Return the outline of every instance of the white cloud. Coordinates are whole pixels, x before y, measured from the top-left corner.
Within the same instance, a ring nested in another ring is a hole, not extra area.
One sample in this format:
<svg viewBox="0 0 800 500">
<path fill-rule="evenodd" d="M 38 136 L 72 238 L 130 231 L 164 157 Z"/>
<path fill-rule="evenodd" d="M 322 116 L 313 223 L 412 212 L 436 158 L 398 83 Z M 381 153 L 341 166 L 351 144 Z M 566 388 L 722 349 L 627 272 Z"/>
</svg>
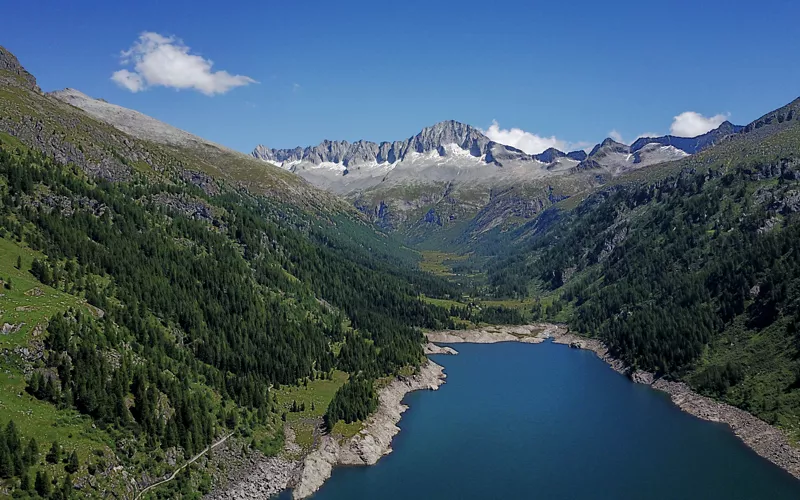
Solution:
<svg viewBox="0 0 800 500">
<path fill-rule="evenodd" d="M 686 111 L 674 117 L 670 130 L 670 134 L 681 137 L 695 137 L 703 134 L 718 127 L 729 118 L 729 114 L 720 114 L 710 117 L 706 117 L 696 112 L 690 111 Z"/>
<path fill-rule="evenodd" d="M 129 50 L 122 52 L 121 64 L 131 65 L 133 70 L 123 69 L 114 73 L 111 79 L 124 88 L 134 93 L 155 86 L 161 86 L 179 89 L 193 89 L 210 96 L 223 93 L 240 86 L 256 83 L 254 79 L 241 75 L 232 75 L 225 71 L 212 71 L 213 62 L 198 55 L 190 54 L 190 48 L 176 37 L 167 37 L 151 32 L 144 32 Z"/>
<path fill-rule="evenodd" d="M 115 72 L 112 76 L 112 80 L 116 82 L 117 84 L 130 91 L 135 93 L 143 89 L 145 86 L 143 78 L 138 74 L 125 69 Z"/>
<path fill-rule="evenodd" d="M 505 129 L 501 129 L 497 121 L 493 121 L 492 125 L 484 133 L 488 138 L 498 143 L 514 147 L 523 151 L 528 154 L 538 154 L 551 147 L 557 148 L 562 151 L 566 151 L 569 147 L 570 143 L 556 138 L 555 136 L 547 137 L 543 137 L 517 128 Z"/>
<path fill-rule="evenodd" d="M 608 134 L 609 137 L 615 141 L 620 143 L 624 143 L 624 141 L 622 135 L 616 129 L 612 129 Z"/>
</svg>

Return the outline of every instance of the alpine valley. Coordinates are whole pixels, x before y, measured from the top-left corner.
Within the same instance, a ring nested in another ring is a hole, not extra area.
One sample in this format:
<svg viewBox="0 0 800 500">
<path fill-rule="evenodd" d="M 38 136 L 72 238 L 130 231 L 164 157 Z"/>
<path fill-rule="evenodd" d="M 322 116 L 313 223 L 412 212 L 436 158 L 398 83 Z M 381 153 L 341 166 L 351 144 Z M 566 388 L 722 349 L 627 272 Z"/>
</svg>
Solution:
<svg viewBox="0 0 800 500">
<path fill-rule="evenodd" d="M 404 141 L 375 143 L 364 141 L 325 141 L 314 147 L 277 150 L 258 145 L 251 155 L 297 174 L 317 186 L 349 199 L 378 226 L 390 231 L 397 231 L 412 244 L 423 244 L 433 238 L 435 245 L 466 243 L 495 228 L 505 230 L 535 217 L 545 209 L 560 201 L 603 184 L 620 175 L 652 165 L 677 160 L 704 150 L 743 128 L 725 122 L 716 129 L 696 138 L 663 137 L 641 138 L 629 146 L 609 138 L 592 148 L 588 154 L 582 150 L 566 153 L 551 147 L 540 154 L 530 155 L 518 149 L 491 141 L 480 129 L 454 121 L 445 121 L 427 128 Z"/>
<path fill-rule="evenodd" d="M 588 151 L 547 150 L 533 155 L 489 139 L 480 129 L 454 121 L 438 122 L 401 142 L 329 141 L 306 148 L 273 149 L 260 145 L 246 155 L 141 114 L 70 88 L 46 94 L 14 55 L 0 46 L 0 496 L 19 498 L 267 498 L 290 489 L 297 499 L 315 494 L 337 466 L 373 464 L 390 451 L 408 392 L 441 386 L 444 368 L 428 357 L 456 352 L 444 343 L 551 342 L 594 352 L 620 374 L 669 394 L 679 408 L 702 419 L 729 424 L 734 434 L 763 458 L 759 481 L 779 481 L 789 496 L 800 477 L 800 108 L 800 98 L 741 127 L 728 122 L 698 137 L 646 137 L 627 145 L 608 138 Z M 568 348 L 547 345 L 537 354 L 582 391 L 578 373 L 591 373 L 598 365 L 566 370 Z M 526 374 L 526 356 L 509 345 L 492 353 L 497 372 Z M 628 381 L 606 369 L 614 378 L 615 402 L 630 396 Z M 731 453 L 752 453 L 734 462 L 745 471 L 758 457 L 736 441 Z M 503 400 L 474 414 L 483 418 L 514 403 Z M 526 394 L 558 397 L 558 391 L 536 387 Z M 528 400 L 517 413 L 528 419 L 537 407 Z M 659 414 L 665 407 L 648 403 L 631 406 Z M 580 397 L 581 419 L 597 409 Z M 712 477 L 725 477 L 725 462 L 719 462 Z M 479 398 L 462 386 L 456 393 Z M 350 483 L 338 491 L 361 491 Z"/>
</svg>

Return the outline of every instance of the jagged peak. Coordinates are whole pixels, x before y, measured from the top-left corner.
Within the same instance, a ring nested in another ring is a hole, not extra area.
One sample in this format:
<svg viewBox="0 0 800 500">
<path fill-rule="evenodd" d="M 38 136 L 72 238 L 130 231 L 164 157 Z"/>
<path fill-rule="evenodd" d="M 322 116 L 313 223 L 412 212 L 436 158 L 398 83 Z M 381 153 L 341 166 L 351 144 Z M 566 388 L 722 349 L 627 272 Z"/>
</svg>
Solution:
<svg viewBox="0 0 800 500">
<path fill-rule="evenodd" d="M 532 156 L 537 160 L 546 163 L 552 163 L 558 158 L 567 157 L 566 153 L 553 147 L 551 147 L 540 153 Z"/>
<path fill-rule="evenodd" d="M 628 152 L 630 148 L 626 145 L 615 140 L 609 137 L 605 139 L 599 144 L 594 147 L 588 156 L 591 157 L 596 155 L 602 150 L 609 150 L 619 152 Z"/>
<path fill-rule="evenodd" d="M 424 128 L 412 138 L 417 137 L 424 136 L 453 137 L 468 136 L 485 137 L 481 130 L 470 125 L 454 120 L 445 120 Z"/>
<path fill-rule="evenodd" d="M 585 160 L 588 156 L 588 154 L 583 150 L 576 150 L 568 153 L 565 155 L 569 158 L 577 161 L 581 161 Z"/>
<path fill-rule="evenodd" d="M 324 140 L 319 145 L 292 149 L 270 149 L 263 145 L 257 146 L 251 155 L 269 161 L 286 162 L 295 162 L 306 161 L 316 164 L 328 162 L 344 164 L 346 166 L 365 162 L 390 163 L 405 159 L 409 153 L 423 153 L 437 150 L 442 156 L 447 146 L 453 144 L 469 152 L 473 157 L 480 157 L 487 153 L 487 149 L 492 142 L 478 128 L 453 120 L 445 120 L 424 128 L 419 132 L 405 140 L 390 142 L 386 141 L 379 143 L 363 140 L 353 142 Z M 506 146 L 506 152 L 521 155 L 525 153 Z"/>
</svg>

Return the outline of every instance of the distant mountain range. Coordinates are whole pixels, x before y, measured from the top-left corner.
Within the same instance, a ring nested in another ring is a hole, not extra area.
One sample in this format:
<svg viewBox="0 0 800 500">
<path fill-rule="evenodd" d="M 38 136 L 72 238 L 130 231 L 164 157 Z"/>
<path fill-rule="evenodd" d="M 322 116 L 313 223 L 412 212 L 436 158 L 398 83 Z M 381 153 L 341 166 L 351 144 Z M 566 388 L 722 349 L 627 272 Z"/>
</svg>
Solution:
<svg viewBox="0 0 800 500">
<path fill-rule="evenodd" d="M 695 138 L 668 136 L 639 139 L 630 146 L 608 139 L 597 145 L 588 154 L 581 150 L 566 153 L 552 147 L 539 154 L 530 155 L 516 148 L 493 141 L 475 127 L 451 120 L 438 123 L 403 141 L 377 143 L 363 140 L 354 142 L 326 140 L 316 146 L 287 149 L 272 149 L 260 144 L 251 154 L 300 175 L 316 185 L 340 194 L 350 194 L 375 188 L 384 183 L 460 181 L 478 182 L 484 184 L 505 184 L 509 181 L 520 182 L 547 177 L 572 174 L 585 170 L 603 170 L 606 174 L 616 175 L 648 165 L 679 159 L 707 148 L 729 135 L 739 132 L 743 127 L 726 122 L 716 129 Z M 475 169 L 481 165 L 499 167 Z"/>
<path fill-rule="evenodd" d="M 403 231 L 411 241 L 425 240 L 440 230 L 466 223 L 466 231 L 473 235 L 533 217 L 553 203 L 606 182 L 611 178 L 648 166 L 682 159 L 705 149 L 744 128 L 726 122 L 716 129 L 695 138 L 667 136 L 639 139 L 630 146 L 608 138 L 587 153 L 582 150 L 566 152 L 551 148 L 539 154 L 530 155 L 516 148 L 492 141 L 479 129 L 453 120 L 437 123 L 402 141 L 376 143 L 367 141 L 324 141 L 316 146 L 279 149 L 258 145 L 251 155 L 298 175 L 316 186 L 348 198 L 376 223 L 386 229 Z"/>
</svg>

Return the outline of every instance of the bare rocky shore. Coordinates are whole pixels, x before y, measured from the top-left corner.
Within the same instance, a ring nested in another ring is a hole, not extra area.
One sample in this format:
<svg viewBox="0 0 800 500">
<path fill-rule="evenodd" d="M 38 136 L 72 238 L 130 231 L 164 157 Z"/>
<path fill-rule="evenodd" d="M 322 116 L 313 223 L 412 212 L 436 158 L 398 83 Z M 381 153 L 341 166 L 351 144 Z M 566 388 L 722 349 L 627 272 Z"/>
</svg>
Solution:
<svg viewBox="0 0 800 500">
<path fill-rule="evenodd" d="M 318 447 L 299 461 L 276 457 L 266 457 L 256 452 L 243 458 L 237 450 L 225 450 L 221 453 L 231 452 L 232 456 L 224 461 L 233 465 L 233 472 L 228 476 L 226 485 L 207 495 L 205 500 L 266 499 L 288 488 L 293 488 L 293 498 L 298 499 L 307 497 L 317 491 L 330 476 L 334 467 L 338 465 L 372 465 L 385 455 L 391 452 L 391 441 L 400 430 L 396 425 L 408 407 L 401 402 L 407 393 L 418 390 L 437 390 L 446 377 L 441 366 L 429 360 L 422 365 L 417 373 L 411 376 L 398 378 L 379 390 L 379 406 L 358 434 L 343 442 L 330 435 L 323 436 Z M 454 349 L 429 344 L 424 347 L 427 354 L 458 354 Z M 292 436 L 288 432 L 285 447 L 288 452 L 295 451 Z"/>
<path fill-rule="evenodd" d="M 631 371 L 622 361 L 611 356 L 607 348 L 601 341 L 575 335 L 565 331 L 552 336 L 554 343 L 567 344 L 574 348 L 586 349 L 594 352 L 616 371 L 629 377 L 636 383 L 646 384 L 669 395 L 673 403 L 682 410 L 704 420 L 727 424 L 744 443 L 762 457 L 800 479 L 800 449 L 792 446 L 788 437 L 782 430 L 767 423 L 741 409 L 696 393 L 685 383 L 671 381 L 656 377 L 651 373 L 639 370 Z"/>
<path fill-rule="evenodd" d="M 492 326 L 469 330 L 446 330 L 426 333 L 427 341 L 435 343 L 468 343 L 485 344 L 505 342 L 539 343 L 549 338 L 568 333 L 564 326 L 542 323 L 528 325 L 510 326 Z"/>
<path fill-rule="evenodd" d="M 205 500 L 267 499 L 279 493 L 292 485 L 300 470 L 300 462 L 288 460 L 278 457 L 266 457 L 261 454 L 253 454 L 244 459 L 238 456 L 234 459 L 237 466 L 229 478 L 226 487 L 215 491 L 205 496 Z"/>
<path fill-rule="evenodd" d="M 306 457 L 298 482 L 294 487 L 293 494 L 294 499 L 304 498 L 316 492 L 330 476 L 334 465 L 373 465 L 383 456 L 391 452 L 391 441 L 400 430 L 396 425 L 408 407 L 401 402 L 407 393 L 418 390 L 437 390 L 446 377 L 441 366 L 428 359 L 416 375 L 396 379 L 379 391 L 379 406 L 375 413 L 369 418 L 361 432 L 344 443 L 340 443 L 333 437 L 329 435 L 324 436 L 321 446 Z"/>
</svg>

